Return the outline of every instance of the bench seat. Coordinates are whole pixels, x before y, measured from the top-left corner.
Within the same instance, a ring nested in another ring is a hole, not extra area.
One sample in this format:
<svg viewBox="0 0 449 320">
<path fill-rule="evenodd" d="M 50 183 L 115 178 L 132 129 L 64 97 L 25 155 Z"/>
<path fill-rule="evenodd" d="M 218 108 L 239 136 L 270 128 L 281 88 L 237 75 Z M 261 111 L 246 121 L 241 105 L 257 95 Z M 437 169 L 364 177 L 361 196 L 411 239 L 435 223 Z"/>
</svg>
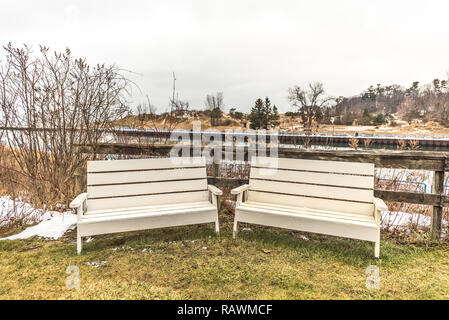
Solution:
<svg viewBox="0 0 449 320">
<path fill-rule="evenodd" d="M 274 225 L 280 228 L 345 237 L 350 238 L 369 241 L 376 241 L 377 237 L 377 225 L 373 216 L 364 216 L 355 214 L 313 209 L 301 207 L 295 207 L 279 205 L 268 203 L 261 203 L 248 201 L 240 205 L 237 213 L 239 222 L 243 222 L 261 225 L 270 226 Z"/>
<path fill-rule="evenodd" d="M 122 216 L 129 216 L 141 214 L 160 215 L 174 213 L 178 211 L 193 210 L 215 210 L 216 208 L 214 205 L 207 201 L 203 201 L 201 202 L 189 202 L 177 204 L 173 204 L 149 206 L 127 208 L 100 210 L 92 211 L 87 214 L 83 216 L 80 222 L 85 221 L 93 221 L 107 217 Z"/>
<path fill-rule="evenodd" d="M 216 221 L 216 207 L 208 202 L 198 202 L 196 203 L 186 203 L 173 205 L 159 206 L 151 206 L 125 209 L 102 211 L 95 211 L 88 215 L 84 215 L 78 222 L 78 231 L 81 236 L 89 236 L 110 233 L 111 228 L 116 232 L 124 232 L 148 229 L 177 226 L 207 223 L 211 223 Z"/>
</svg>

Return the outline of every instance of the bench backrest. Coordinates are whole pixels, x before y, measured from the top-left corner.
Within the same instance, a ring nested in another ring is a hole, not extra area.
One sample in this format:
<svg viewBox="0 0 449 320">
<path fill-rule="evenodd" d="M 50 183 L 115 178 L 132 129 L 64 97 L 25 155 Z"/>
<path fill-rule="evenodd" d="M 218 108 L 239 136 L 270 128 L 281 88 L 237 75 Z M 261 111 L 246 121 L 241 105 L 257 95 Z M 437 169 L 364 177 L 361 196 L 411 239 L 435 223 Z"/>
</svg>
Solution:
<svg viewBox="0 0 449 320">
<path fill-rule="evenodd" d="M 253 156 L 250 174 L 250 189 L 248 193 L 248 201 L 271 203 L 289 206 L 295 206 L 308 208 L 366 215 L 373 215 L 374 163 L 356 163 L 350 162 L 292 159 L 278 158 L 277 169 L 271 168 L 267 158 Z"/>
<path fill-rule="evenodd" d="M 207 180 L 204 158 L 192 158 L 187 163 L 175 163 L 169 158 L 159 158 L 157 159 L 138 159 L 103 161 L 89 161 L 87 165 L 87 190 L 88 194 L 87 207 L 87 214 L 94 210 L 100 210 L 170 204 L 204 201 L 208 201 Z"/>
</svg>

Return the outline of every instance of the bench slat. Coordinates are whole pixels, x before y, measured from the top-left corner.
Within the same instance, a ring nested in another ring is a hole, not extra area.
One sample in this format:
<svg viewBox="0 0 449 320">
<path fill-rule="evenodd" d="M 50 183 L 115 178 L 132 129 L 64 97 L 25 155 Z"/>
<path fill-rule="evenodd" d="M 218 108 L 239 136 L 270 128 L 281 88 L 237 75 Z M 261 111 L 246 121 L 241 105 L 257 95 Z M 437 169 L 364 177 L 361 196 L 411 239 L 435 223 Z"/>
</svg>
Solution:
<svg viewBox="0 0 449 320">
<path fill-rule="evenodd" d="M 172 168 L 205 167 L 205 159 L 196 157 L 197 158 L 183 158 L 185 159 L 176 158 L 173 160 L 169 158 L 143 159 L 137 159 L 115 160 L 88 161 L 87 166 L 87 173 L 98 172 L 119 171 L 142 170 L 152 170 Z"/>
<path fill-rule="evenodd" d="M 216 223 L 217 213 L 212 211 L 195 211 L 187 213 L 171 214 L 156 216 L 149 216 L 137 217 L 133 219 L 109 220 L 97 223 L 85 223 L 78 224 L 78 234 L 81 236 L 87 236 L 112 233 L 113 232 L 124 232 L 149 229 L 197 224 L 210 223 Z"/>
<path fill-rule="evenodd" d="M 283 204 L 289 206 L 294 206 L 303 207 L 321 210 L 338 211 L 371 216 L 373 215 L 374 205 L 372 204 L 355 202 L 341 201 L 329 199 L 314 198 L 297 196 L 293 196 L 251 191 L 248 194 L 248 201 L 273 203 L 278 204 Z"/>
<path fill-rule="evenodd" d="M 366 175 L 373 176 L 374 174 L 374 163 L 368 163 L 348 162 L 334 161 L 311 160 L 303 159 L 296 159 L 278 158 L 278 168 L 303 170 L 321 172 L 334 172 L 352 174 Z M 253 157 L 251 167 L 270 167 L 269 164 L 271 162 L 270 158 L 262 157 Z"/>
<path fill-rule="evenodd" d="M 136 213 L 139 212 L 159 211 L 157 212 L 171 211 L 188 208 L 198 208 L 211 207 L 209 206 L 215 207 L 208 201 L 204 201 L 200 202 L 191 202 L 170 204 L 156 205 L 138 207 L 126 208 L 120 208 L 101 210 L 94 211 L 90 211 L 91 216 L 101 215 L 105 217 L 108 216 L 114 216 L 123 214 L 131 211 Z"/>
<path fill-rule="evenodd" d="M 193 179 L 206 178 L 206 171 L 204 167 L 199 168 L 189 168 L 177 169 L 155 170 L 146 171 L 124 172 L 98 173 L 90 173 L 87 177 L 87 182 L 89 186 L 103 184 L 131 183 L 135 183 L 157 181 L 164 181 L 184 179 Z"/>
<path fill-rule="evenodd" d="M 184 207 L 159 210 L 150 207 L 146 210 L 134 210 L 130 209 L 126 210 L 119 214 L 110 215 L 106 214 L 98 214 L 94 215 L 86 216 L 79 222 L 83 224 L 103 222 L 108 221 L 120 220 L 133 219 L 147 217 L 153 217 L 165 215 L 182 214 L 187 214 L 197 212 L 213 212 L 217 209 L 209 203 L 209 206 L 205 201 L 203 206 L 197 206 L 193 207 L 185 206 Z"/>
<path fill-rule="evenodd" d="M 85 214 L 89 215 L 91 211 L 101 210 L 122 208 L 141 207 L 146 206 L 161 205 L 173 203 L 182 203 L 208 201 L 208 191 L 197 191 L 193 192 L 173 193 L 140 196 L 99 199 L 87 199 L 88 210 Z"/>
<path fill-rule="evenodd" d="M 272 193 L 279 193 L 314 197 L 335 199 L 342 200 L 359 201 L 372 203 L 373 199 L 373 190 L 356 189 L 352 189 L 345 187 L 335 187 L 316 185 L 311 185 L 294 183 L 256 180 L 251 180 L 251 190 L 249 193 L 249 199 L 251 199 L 252 191 L 256 190 L 259 191 L 266 191 Z M 272 195 L 274 198 L 275 194 Z"/>
<path fill-rule="evenodd" d="M 256 202 L 249 202 L 242 203 L 239 208 L 243 209 L 247 208 L 253 210 L 270 210 L 278 212 L 282 212 L 296 214 L 305 214 L 318 217 L 336 218 L 344 220 L 353 221 L 357 221 L 371 223 L 375 222 L 374 215 L 364 215 L 349 213 L 321 210 L 302 207 L 298 207 L 281 205 L 276 204 Z"/>
<path fill-rule="evenodd" d="M 161 182 L 118 185 L 92 186 L 88 186 L 87 189 L 89 199 L 92 199 L 104 197 L 117 197 L 163 193 L 178 192 L 198 190 L 207 190 L 207 179 L 200 179 L 202 180 L 176 181 Z"/>
<path fill-rule="evenodd" d="M 257 179 L 276 180 L 307 183 L 312 184 L 318 184 L 334 186 L 343 186 L 363 188 L 374 188 L 374 181 L 373 177 L 368 176 L 350 175 L 323 173 L 298 171 L 282 170 L 269 169 L 251 168 L 251 179 Z"/>
</svg>

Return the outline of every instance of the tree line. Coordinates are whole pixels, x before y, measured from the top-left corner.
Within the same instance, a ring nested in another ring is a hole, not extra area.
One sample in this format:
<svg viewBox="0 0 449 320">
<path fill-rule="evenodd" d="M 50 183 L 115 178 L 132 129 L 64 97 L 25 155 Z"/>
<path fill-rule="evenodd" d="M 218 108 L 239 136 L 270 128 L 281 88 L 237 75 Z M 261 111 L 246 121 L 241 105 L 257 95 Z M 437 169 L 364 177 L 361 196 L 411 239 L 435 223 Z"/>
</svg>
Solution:
<svg viewBox="0 0 449 320">
<path fill-rule="evenodd" d="M 322 83 L 309 83 L 307 87 L 294 86 L 288 89 L 288 99 L 292 111 L 286 112 L 285 116 L 293 118 L 299 118 L 306 132 L 310 132 L 321 124 L 350 125 L 354 124 L 371 125 L 379 125 L 388 123 L 395 124 L 396 119 L 406 120 L 410 123 L 416 119 L 424 122 L 433 121 L 449 128 L 449 79 L 435 79 L 431 83 L 420 85 L 419 81 L 414 81 L 410 87 L 406 88 L 396 84 L 388 85 L 374 84 L 356 96 L 344 97 L 332 97 L 327 95 Z M 279 121 L 277 108 L 270 112 L 267 108 L 264 109 L 262 101 L 258 99 L 248 115 L 249 119 L 252 123 L 252 128 L 266 128 L 278 125 Z"/>
</svg>

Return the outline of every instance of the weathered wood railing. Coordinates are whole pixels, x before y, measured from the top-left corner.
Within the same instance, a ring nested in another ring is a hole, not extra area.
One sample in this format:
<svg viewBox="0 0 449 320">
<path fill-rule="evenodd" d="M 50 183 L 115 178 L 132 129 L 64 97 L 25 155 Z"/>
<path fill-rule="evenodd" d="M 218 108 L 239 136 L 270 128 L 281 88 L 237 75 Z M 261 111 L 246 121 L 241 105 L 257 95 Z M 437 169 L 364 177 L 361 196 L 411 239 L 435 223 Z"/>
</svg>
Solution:
<svg viewBox="0 0 449 320">
<path fill-rule="evenodd" d="M 374 163 L 377 168 L 390 168 L 434 171 L 433 193 L 423 193 L 374 189 L 375 196 L 387 201 L 429 205 L 433 207 L 432 213 L 431 234 L 433 239 L 440 239 L 442 228 L 442 219 L 443 207 L 449 207 L 449 196 L 444 195 L 444 173 L 449 170 L 449 153 L 439 152 L 405 151 L 363 151 L 329 150 L 301 150 L 290 148 L 278 148 L 278 157 L 289 158 L 344 161 Z M 174 145 L 148 145 L 126 144 L 101 144 L 96 146 L 95 152 L 106 154 L 146 155 L 157 156 L 167 156 Z M 220 164 L 214 164 L 214 176 L 208 177 L 210 183 L 220 186 L 234 187 L 248 182 L 244 179 L 224 178 L 220 176 Z M 248 162 L 248 154 L 256 154 L 254 150 L 243 147 L 234 147 L 232 151 L 235 160 L 236 148 L 243 148 L 244 160 Z M 92 148 L 88 146 L 81 146 L 80 152 L 92 152 Z M 267 148 L 267 155 L 271 150 Z M 226 154 L 223 149 L 222 156 Z M 193 154 L 192 148 L 189 154 Z"/>
</svg>

